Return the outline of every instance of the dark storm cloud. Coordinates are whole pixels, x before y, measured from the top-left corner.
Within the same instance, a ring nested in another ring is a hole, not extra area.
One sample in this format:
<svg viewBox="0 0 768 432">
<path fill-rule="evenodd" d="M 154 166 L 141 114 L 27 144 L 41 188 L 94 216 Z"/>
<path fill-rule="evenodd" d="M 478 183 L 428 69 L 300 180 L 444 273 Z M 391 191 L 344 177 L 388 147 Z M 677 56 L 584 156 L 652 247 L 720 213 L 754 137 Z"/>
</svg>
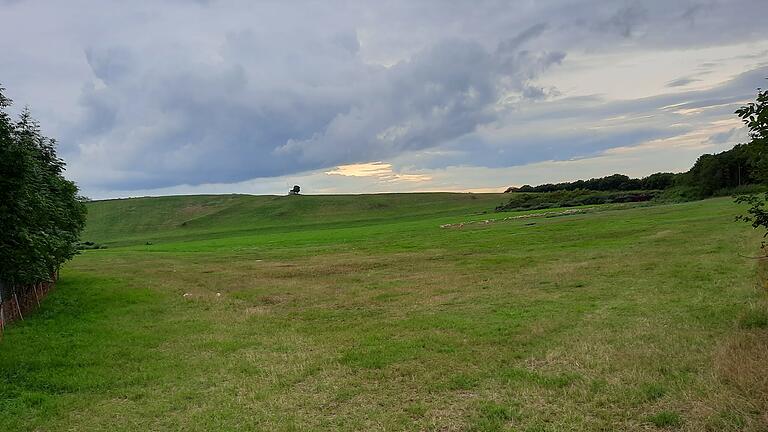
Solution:
<svg viewBox="0 0 768 432">
<path fill-rule="evenodd" d="M 104 85 L 87 89 L 81 100 L 85 113 L 85 131 L 94 142 L 121 142 L 115 167 L 127 173 L 103 184 L 114 189 L 152 188 L 177 184 L 181 178 L 185 183 L 234 182 L 256 177 L 268 177 L 341 164 L 391 157 L 406 151 L 431 147 L 473 131 L 478 126 L 497 118 L 492 107 L 502 95 L 510 92 L 533 98 L 541 98 L 541 90 L 530 86 L 527 82 L 551 66 L 562 61 L 564 53 L 517 51 L 508 43 L 491 52 L 476 42 L 455 39 L 442 41 L 389 68 L 367 65 L 357 54 L 359 47 L 354 34 L 337 34 L 325 39 L 297 40 L 282 45 L 283 51 L 270 53 L 263 39 L 249 32 L 230 34 L 220 52 L 227 62 L 211 65 L 189 64 L 172 56 L 168 65 L 161 54 L 150 65 L 130 61 L 139 55 L 122 49 L 88 49 L 87 58 L 94 74 Z M 237 59 L 258 58 L 273 65 L 285 62 L 282 76 L 272 76 L 273 71 L 264 71 Z M 306 61 L 330 63 L 317 74 L 299 65 Z M 132 167 L 143 167 L 139 174 Z"/>
</svg>

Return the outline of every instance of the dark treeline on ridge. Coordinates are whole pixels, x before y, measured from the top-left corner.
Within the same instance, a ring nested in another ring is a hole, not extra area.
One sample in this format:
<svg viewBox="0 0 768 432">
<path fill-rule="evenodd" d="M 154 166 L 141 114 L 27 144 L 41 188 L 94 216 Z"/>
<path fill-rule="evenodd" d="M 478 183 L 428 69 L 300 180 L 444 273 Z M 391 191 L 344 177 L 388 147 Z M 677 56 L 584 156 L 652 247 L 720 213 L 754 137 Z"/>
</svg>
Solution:
<svg viewBox="0 0 768 432">
<path fill-rule="evenodd" d="M 604 191 L 658 190 L 673 186 L 676 174 L 672 173 L 657 173 L 641 179 L 631 178 L 622 174 L 614 174 L 609 176 L 571 182 L 566 182 L 554 184 L 550 183 L 536 186 L 526 185 L 519 187 L 510 187 L 504 192 L 509 193 L 517 192 L 532 193 L 581 190 Z"/>
</svg>

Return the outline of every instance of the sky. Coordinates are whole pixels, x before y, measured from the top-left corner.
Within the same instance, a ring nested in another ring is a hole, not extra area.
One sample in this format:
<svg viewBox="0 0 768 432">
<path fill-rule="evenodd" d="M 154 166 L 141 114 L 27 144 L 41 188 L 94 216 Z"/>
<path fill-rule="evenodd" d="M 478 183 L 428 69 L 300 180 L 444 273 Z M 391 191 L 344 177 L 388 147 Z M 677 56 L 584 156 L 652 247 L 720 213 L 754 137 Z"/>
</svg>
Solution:
<svg viewBox="0 0 768 432">
<path fill-rule="evenodd" d="M 91 198 L 203 193 L 285 194 L 296 183 L 309 194 L 437 191 L 500 192 L 509 186 L 574 180 L 620 173 L 641 177 L 658 171 L 685 172 L 701 154 L 723 151 L 749 139 L 733 110 L 753 98 L 768 76 L 768 0 L 603 0 L 497 1 L 411 0 L 373 1 L 227 1 L 223 0 L 109 1 L 70 1 L 0 0 L 0 83 L 17 111 L 28 105 L 47 135 L 59 140 L 58 152 L 67 164 L 67 175 Z"/>
</svg>

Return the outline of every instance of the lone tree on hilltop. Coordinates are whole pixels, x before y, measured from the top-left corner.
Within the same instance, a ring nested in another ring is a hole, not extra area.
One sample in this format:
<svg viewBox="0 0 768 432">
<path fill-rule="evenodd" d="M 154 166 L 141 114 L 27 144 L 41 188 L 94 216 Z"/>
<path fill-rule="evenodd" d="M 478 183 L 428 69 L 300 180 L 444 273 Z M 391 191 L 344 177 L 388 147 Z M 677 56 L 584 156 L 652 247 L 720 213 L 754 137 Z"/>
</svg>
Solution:
<svg viewBox="0 0 768 432">
<path fill-rule="evenodd" d="M 300 193 L 300 189 L 301 189 L 299 185 L 294 185 L 292 189 L 289 190 L 289 195 L 299 195 Z"/>
</svg>

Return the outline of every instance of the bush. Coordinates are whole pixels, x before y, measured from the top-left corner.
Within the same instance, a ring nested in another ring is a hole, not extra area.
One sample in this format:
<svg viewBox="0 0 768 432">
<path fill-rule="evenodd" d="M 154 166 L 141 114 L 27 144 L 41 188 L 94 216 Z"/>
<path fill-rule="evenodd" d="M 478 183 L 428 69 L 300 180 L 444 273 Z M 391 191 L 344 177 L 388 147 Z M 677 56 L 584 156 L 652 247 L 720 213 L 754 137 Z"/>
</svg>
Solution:
<svg viewBox="0 0 768 432">
<path fill-rule="evenodd" d="M 565 191 L 560 190 L 551 192 L 539 193 L 515 193 L 510 195 L 510 199 L 507 203 L 497 207 L 495 211 L 534 210 L 565 207 L 571 207 L 587 205 L 595 205 L 615 203 L 643 202 L 653 200 L 661 191 L 632 191 L 598 192 L 586 190 Z"/>
<path fill-rule="evenodd" d="M 88 250 L 105 249 L 108 247 L 105 245 L 101 245 L 101 244 L 90 241 L 86 241 L 84 242 L 79 242 L 76 246 L 77 250 Z"/>
</svg>

